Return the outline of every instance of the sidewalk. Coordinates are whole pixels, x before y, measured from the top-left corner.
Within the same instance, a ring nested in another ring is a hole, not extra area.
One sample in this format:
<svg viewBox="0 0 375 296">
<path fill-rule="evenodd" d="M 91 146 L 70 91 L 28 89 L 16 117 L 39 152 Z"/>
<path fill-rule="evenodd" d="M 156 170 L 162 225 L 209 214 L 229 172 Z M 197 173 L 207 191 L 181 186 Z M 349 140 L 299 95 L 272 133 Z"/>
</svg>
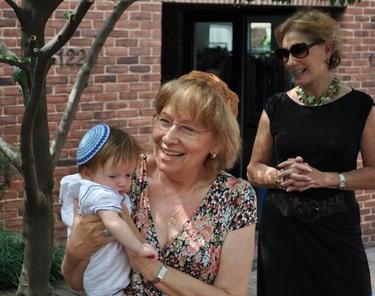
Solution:
<svg viewBox="0 0 375 296">
<path fill-rule="evenodd" d="M 369 248 L 367 248 L 366 251 L 368 258 L 370 269 L 371 276 L 372 290 L 373 295 L 375 295 L 375 246 Z"/>
<path fill-rule="evenodd" d="M 373 296 L 375 296 L 375 246 L 367 247 L 366 251 L 370 268 Z M 60 284 L 54 287 L 53 291 L 53 295 L 58 296 L 77 296 L 81 294 L 74 292 L 64 285 Z M 249 292 L 248 296 L 256 296 L 256 260 L 254 260 L 253 267 L 253 271 L 251 272 L 251 276 L 249 286 Z M 0 296 L 11 296 L 15 295 L 15 291 L 0 291 Z"/>
<path fill-rule="evenodd" d="M 366 248 L 366 251 L 368 259 L 370 269 L 371 277 L 372 288 L 373 294 L 371 295 L 375 296 L 375 246 L 370 247 Z M 254 262 L 255 266 L 253 266 L 253 272 L 252 270 L 249 286 L 249 292 L 248 296 L 256 296 L 256 259 Z"/>
</svg>

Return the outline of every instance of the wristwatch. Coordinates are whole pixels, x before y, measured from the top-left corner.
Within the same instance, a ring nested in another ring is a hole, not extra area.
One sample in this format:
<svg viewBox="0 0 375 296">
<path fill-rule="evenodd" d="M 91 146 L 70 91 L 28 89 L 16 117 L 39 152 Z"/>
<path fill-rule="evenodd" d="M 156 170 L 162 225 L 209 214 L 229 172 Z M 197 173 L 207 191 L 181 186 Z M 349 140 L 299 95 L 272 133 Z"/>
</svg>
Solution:
<svg viewBox="0 0 375 296">
<path fill-rule="evenodd" d="M 155 285 L 157 283 L 162 281 L 165 277 L 168 271 L 168 267 L 167 266 L 163 264 L 160 268 L 157 274 L 156 273 L 156 277 L 151 281 L 151 284 Z"/>
<path fill-rule="evenodd" d="M 344 190 L 346 185 L 346 179 L 344 174 L 343 173 L 339 173 L 339 182 L 338 186 L 340 190 Z"/>
</svg>

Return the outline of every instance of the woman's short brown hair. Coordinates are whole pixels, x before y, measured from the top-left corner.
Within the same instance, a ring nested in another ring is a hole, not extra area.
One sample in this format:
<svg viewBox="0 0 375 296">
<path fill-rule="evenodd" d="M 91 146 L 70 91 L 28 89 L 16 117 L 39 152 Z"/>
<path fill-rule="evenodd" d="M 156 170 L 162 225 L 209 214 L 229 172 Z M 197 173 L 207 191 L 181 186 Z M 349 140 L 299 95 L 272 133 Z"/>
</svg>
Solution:
<svg viewBox="0 0 375 296">
<path fill-rule="evenodd" d="M 329 69 L 334 69 L 341 63 L 341 40 L 337 22 L 328 14 L 316 9 L 309 9 L 307 10 L 302 10 L 298 11 L 288 18 L 275 29 L 275 36 L 280 47 L 286 34 L 295 31 L 307 35 L 311 42 L 331 42 L 333 49 L 332 54 L 327 64 L 328 64 Z"/>
<path fill-rule="evenodd" d="M 182 114 L 187 114 L 191 117 L 193 121 L 198 123 L 203 127 L 211 130 L 218 144 L 219 150 L 215 159 L 211 159 L 209 154 L 205 163 L 205 167 L 209 174 L 214 174 L 221 170 L 226 170 L 232 168 L 237 158 L 240 151 L 241 141 L 239 128 L 235 114 L 237 111 L 238 98 L 236 94 L 231 91 L 223 81 L 213 74 L 199 71 L 193 71 L 177 79 L 172 80 L 164 84 L 159 91 L 154 103 L 157 115 L 167 106 L 171 106 L 175 112 Z"/>
</svg>

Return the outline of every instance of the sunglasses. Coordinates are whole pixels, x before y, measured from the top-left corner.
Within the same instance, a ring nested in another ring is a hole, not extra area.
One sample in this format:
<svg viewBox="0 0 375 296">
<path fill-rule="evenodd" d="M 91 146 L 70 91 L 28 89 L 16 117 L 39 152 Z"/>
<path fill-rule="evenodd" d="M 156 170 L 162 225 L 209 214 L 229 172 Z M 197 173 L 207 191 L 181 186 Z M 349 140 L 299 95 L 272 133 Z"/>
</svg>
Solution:
<svg viewBox="0 0 375 296">
<path fill-rule="evenodd" d="M 285 48 L 280 48 L 275 51 L 275 53 L 276 57 L 280 59 L 283 63 L 287 63 L 289 59 L 290 54 L 294 57 L 298 59 L 300 59 L 304 58 L 309 55 L 309 49 L 314 46 L 321 43 L 322 42 L 314 42 L 310 44 L 302 43 L 297 43 L 292 45 L 289 50 Z"/>
</svg>

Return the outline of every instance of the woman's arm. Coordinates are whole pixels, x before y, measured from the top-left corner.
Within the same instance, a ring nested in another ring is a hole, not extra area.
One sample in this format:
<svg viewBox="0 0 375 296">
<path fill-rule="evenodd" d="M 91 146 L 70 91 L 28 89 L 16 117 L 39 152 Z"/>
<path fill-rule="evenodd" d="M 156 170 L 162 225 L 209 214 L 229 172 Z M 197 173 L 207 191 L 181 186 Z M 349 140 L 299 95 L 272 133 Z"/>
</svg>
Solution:
<svg viewBox="0 0 375 296">
<path fill-rule="evenodd" d="M 364 130 L 362 134 L 361 141 L 361 152 L 363 167 L 349 172 L 344 172 L 346 179 L 346 185 L 345 189 L 351 190 L 364 189 L 362 190 L 371 189 L 375 189 L 375 107 L 372 108 L 367 118 Z"/>
<path fill-rule="evenodd" d="M 83 273 L 87 265 L 90 255 L 92 254 L 104 245 L 109 241 L 104 235 L 104 225 L 96 215 L 90 215 L 83 217 L 76 214 L 74 221 L 72 232 L 70 237 L 67 241 L 65 253 L 61 269 L 67 283 L 75 290 L 83 290 Z"/>
<path fill-rule="evenodd" d="M 248 295 L 249 278 L 251 271 L 254 252 L 255 228 L 255 224 L 243 228 L 229 232 L 223 247 L 218 275 L 215 280 L 214 286 L 221 288 L 229 295 Z"/>
<path fill-rule="evenodd" d="M 83 274 L 86 267 L 88 263 L 88 257 L 86 260 L 80 259 L 75 258 L 68 250 L 72 248 L 68 246 L 70 241 L 67 241 L 66 250 L 62 263 L 61 268 L 65 280 L 72 289 L 79 291 L 83 290 Z"/>
<path fill-rule="evenodd" d="M 213 285 L 207 284 L 184 273 L 170 267 L 168 267 L 168 272 L 163 280 L 155 285 L 159 290 L 168 295 L 185 296 L 198 295 L 207 296 L 234 295 L 239 296 L 248 294 L 248 284 L 252 264 L 254 245 L 255 224 L 229 232 L 224 242 L 221 253 L 219 270 L 217 276 Z M 130 260 L 135 270 L 141 273 L 147 281 L 152 281 L 163 263 L 156 261 L 152 262 L 130 253 Z"/>
<path fill-rule="evenodd" d="M 249 164 L 247 168 L 247 175 L 248 179 L 253 186 L 273 188 L 279 187 L 275 181 L 279 171 L 275 168 L 269 165 L 271 161 L 272 155 L 273 142 L 273 138 L 270 131 L 270 122 L 268 116 L 264 110 L 261 115 L 256 136 L 253 147 L 252 154 Z"/>
</svg>

